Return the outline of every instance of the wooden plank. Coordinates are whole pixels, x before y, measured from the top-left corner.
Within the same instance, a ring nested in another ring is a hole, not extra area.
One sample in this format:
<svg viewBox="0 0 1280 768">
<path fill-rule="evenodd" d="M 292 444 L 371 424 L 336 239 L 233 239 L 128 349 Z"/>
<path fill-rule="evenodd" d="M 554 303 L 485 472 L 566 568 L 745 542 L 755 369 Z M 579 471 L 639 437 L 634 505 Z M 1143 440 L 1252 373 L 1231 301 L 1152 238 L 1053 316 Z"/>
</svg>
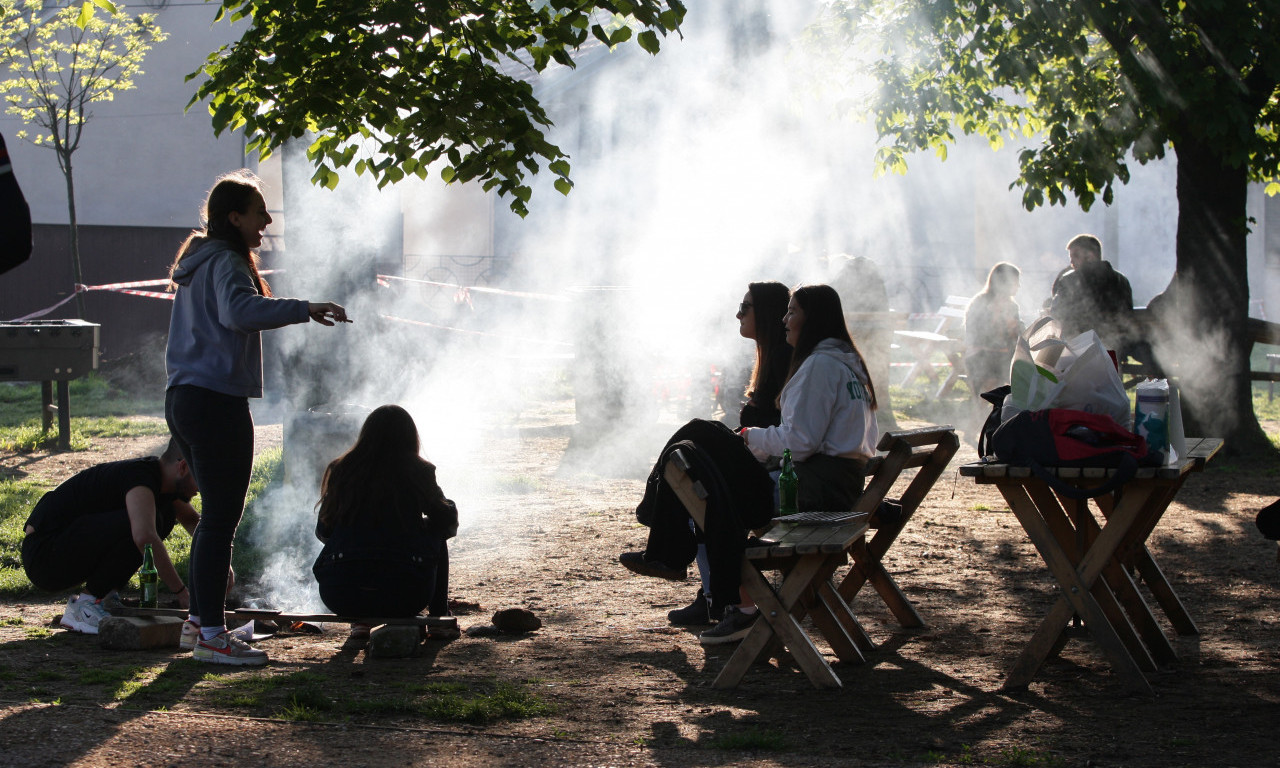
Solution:
<svg viewBox="0 0 1280 768">
<path fill-rule="evenodd" d="M 225 614 L 235 616 L 242 620 L 266 620 L 285 623 L 305 622 L 314 623 L 358 623 L 374 625 L 403 625 L 437 627 L 457 627 L 457 617 L 449 616 L 374 617 L 343 616 L 330 613 L 294 613 L 275 610 L 238 608 L 224 610 Z M 121 616 L 167 616 L 185 618 L 189 615 L 188 609 L 148 608 L 126 608 L 120 610 Z"/>
</svg>

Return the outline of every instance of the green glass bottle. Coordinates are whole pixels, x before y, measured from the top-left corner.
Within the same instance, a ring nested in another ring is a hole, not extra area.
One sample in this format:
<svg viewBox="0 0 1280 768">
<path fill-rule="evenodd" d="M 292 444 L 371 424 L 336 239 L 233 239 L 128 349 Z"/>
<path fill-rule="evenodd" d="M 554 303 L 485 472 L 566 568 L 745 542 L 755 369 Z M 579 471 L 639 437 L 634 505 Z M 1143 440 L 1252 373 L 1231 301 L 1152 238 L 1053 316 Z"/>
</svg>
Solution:
<svg viewBox="0 0 1280 768">
<path fill-rule="evenodd" d="M 783 516 L 798 513 L 798 478 L 796 474 L 790 450 L 784 449 L 782 461 L 782 470 L 778 479 L 779 499 L 779 514 Z"/>
<path fill-rule="evenodd" d="M 158 572 L 153 559 L 152 545 L 149 543 L 144 545 L 142 566 L 139 572 L 139 581 L 141 589 L 140 607 L 145 608 L 158 608 Z"/>
</svg>

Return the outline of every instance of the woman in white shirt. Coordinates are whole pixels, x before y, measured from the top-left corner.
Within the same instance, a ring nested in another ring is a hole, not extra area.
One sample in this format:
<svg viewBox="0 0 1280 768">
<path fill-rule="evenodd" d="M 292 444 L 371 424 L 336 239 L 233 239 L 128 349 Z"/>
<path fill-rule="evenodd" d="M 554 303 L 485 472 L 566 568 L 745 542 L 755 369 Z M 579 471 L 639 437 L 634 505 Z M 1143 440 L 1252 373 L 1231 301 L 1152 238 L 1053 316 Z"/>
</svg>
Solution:
<svg viewBox="0 0 1280 768">
<path fill-rule="evenodd" d="M 799 481 L 798 507 L 802 510 L 838 510 L 851 508 L 863 489 L 865 462 L 874 455 L 878 434 L 875 392 L 864 361 L 848 332 L 839 295 L 828 285 L 806 285 L 793 290 L 784 319 L 788 342 L 794 349 L 789 378 L 780 395 L 782 420 L 779 426 L 743 429 L 742 436 L 753 455 L 764 463 L 782 455 L 784 449 L 790 449 Z M 757 616 L 754 604 L 727 605 L 721 622 L 699 636 L 703 645 L 735 642 L 746 636 Z"/>
</svg>

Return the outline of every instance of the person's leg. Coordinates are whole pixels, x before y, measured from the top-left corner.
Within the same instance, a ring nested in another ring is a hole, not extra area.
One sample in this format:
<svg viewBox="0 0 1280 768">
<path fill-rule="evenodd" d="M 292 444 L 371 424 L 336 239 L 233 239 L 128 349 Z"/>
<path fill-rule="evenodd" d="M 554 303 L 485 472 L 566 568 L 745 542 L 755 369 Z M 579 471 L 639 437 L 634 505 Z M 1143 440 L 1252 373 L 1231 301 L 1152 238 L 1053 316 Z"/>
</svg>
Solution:
<svg viewBox="0 0 1280 768">
<path fill-rule="evenodd" d="M 25 538 L 23 548 L 24 567 L 32 583 L 41 589 L 58 591 L 84 584 L 86 592 L 99 600 L 124 586 L 141 564 L 142 557 L 133 541 L 131 528 L 126 510 L 80 516 L 65 528 L 47 535 L 39 531 Z"/>
<path fill-rule="evenodd" d="M 227 581 L 235 532 L 241 518 L 252 470 L 253 448 L 253 424 L 247 398 L 232 397 L 195 387 L 172 387 L 166 397 L 166 416 L 172 433 L 180 440 L 179 444 L 199 486 L 202 504 L 201 519 L 192 538 L 189 585 L 193 615 L 199 617 L 203 635 L 224 626 L 224 611 Z"/>
<path fill-rule="evenodd" d="M 449 557 L 447 541 L 440 540 L 435 567 L 435 580 L 431 599 L 428 605 L 428 613 L 432 616 L 447 616 L 451 615 L 448 598 L 449 578 Z"/>
</svg>

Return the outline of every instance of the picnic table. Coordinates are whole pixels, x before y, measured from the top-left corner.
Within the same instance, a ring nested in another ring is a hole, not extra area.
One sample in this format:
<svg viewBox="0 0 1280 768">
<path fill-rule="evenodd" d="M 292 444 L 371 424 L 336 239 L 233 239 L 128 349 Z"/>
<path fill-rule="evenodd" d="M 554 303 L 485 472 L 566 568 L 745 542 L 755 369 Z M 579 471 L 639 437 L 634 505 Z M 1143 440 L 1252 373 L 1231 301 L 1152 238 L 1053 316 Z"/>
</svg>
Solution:
<svg viewBox="0 0 1280 768">
<path fill-rule="evenodd" d="M 970 298 L 958 296 L 948 296 L 945 303 L 935 312 L 919 317 L 936 321 L 931 330 L 894 330 L 894 338 L 909 354 L 908 370 L 898 386 L 908 388 L 921 374 L 938 388 L 931 393 L 932 399 L 943 399 L 965 376 L 963 362 L 964 340 L 960 336 Z M 940 381 L 933 359 L 939 355 L 945 356 L 946 362 L 938 365 L 947 368 L 947 375 Z"/>
<path fill-rule="evenodd" d="M 979 462 L 961 465 L 960 474 L 980 484 L 996 485 L 1059 585 L 1061 595 L 1015 663 L 1005 683 L 1005 689 L 1024 689 L 1047 659 L 1058 653 L 1081 625 L 1100 646 L 1118 675 L 1132 688 L 1151 693 L 1147 674 L 1176 661 L 1176 653 L 1134 579 L 1140 577 L 1178 636 L 1198 635 L 1196 625 L 1145 543 L 1191 473 L 1199 471 L 1222 448 L 1221 438 L 1188 439 L 1186 456 L 1164 467 L 1143 467 L 1116 492 L 1094 498 L 1101 522 L 1085 501 L 1060 496 L 1027 467 Z M 1049 471 L 1072 486 L 1084 488 L 1099 486 L 1115 473 L 1115 469 L 1050 467 Z"/>
</svg>

